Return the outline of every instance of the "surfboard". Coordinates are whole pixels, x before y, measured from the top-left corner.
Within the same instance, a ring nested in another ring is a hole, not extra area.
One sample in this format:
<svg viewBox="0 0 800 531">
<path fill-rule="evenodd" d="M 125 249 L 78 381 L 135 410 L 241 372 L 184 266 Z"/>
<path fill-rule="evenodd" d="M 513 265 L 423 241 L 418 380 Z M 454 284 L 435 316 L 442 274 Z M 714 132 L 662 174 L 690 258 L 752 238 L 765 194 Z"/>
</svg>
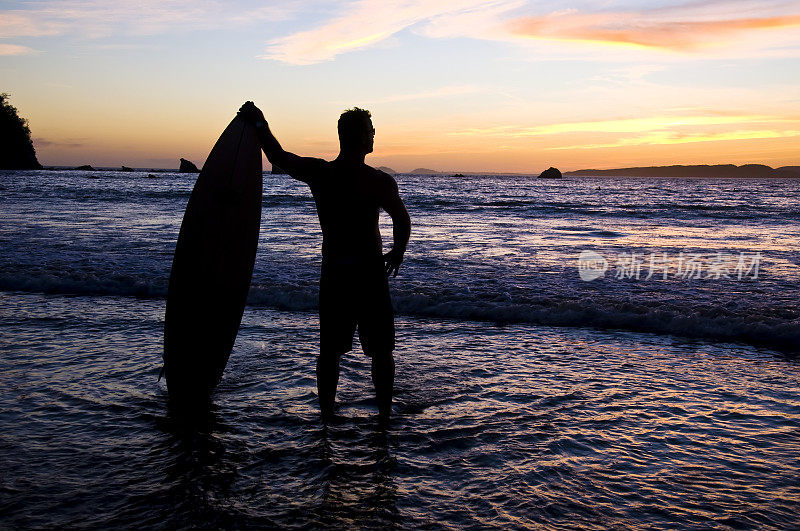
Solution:
<svg viewBox="0 0 800 531">
<path fill-rule="evenodd" d="M 189 198 L 177 241 L 170 274 L 164 325 L 164 373 L 171 400 L 186 403 L 207 400 L 222 377 L 239 329 L 252 277 L 258 241 L 262 203 L 262 174 L 261 149 L 254 126 L 236 117 L 227 127 L 217 141 L 204 164 Z"/>
</svg>

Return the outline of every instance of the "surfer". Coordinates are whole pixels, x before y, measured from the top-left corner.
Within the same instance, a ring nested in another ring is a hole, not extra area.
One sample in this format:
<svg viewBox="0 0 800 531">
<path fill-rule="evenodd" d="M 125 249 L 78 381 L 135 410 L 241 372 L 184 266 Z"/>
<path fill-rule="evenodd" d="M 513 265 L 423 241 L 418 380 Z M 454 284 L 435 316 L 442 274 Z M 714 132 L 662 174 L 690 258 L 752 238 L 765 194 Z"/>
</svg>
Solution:
<svg viewBox="0 0 800 531">
<path fill-rule="evenodd" d="M 371 373 L 381 416 L 388 417 L 391 407 L 395 369 L 393 354 L 395 344 L 394 319 L 388 284 L 388 276 L 398 274 L 410 235 L 410 216 L 398 192 L 397 182 L 389 175 L 365 164 L 365 156 L 372 152 L 375 132 L 369 111 L 357 108 L 345 111 L 338 120 L 340 152 L 334 161 L 298 156 L 284 150 L 270 130 L 262 112 L 251 102 L 246 102 L 239 111 L 240 116 L 255 125 L 264 152 L 271 163 L 281 168 L 292 177 L 309 185 L 314 198 L 323 235 L 319 304 L 320 326 L 320 350 L 316 367 L 318 395 L 322 415 L 327 416 L 333 413 L 341 356 L 352 349 L 353 338 L 357 328 L 363 352 L 371 358 Z M 393 222 L 393 246 L 389 252 L 382 254 L 382 242 L 378 224 L 380 208 L 388 213 Z"/>
</svg>

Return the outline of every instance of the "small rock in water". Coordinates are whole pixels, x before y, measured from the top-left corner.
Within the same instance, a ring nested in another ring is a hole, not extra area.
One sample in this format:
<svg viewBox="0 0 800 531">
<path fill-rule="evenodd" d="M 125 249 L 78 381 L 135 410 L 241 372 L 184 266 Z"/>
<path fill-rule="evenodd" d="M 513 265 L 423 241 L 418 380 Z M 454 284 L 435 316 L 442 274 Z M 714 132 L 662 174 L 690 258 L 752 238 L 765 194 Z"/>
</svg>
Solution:
<svg viewBox="0 0 800 531">
<path fill-rule="evenodd" d="M 199 173 L 200 171 L 195 164 L 188 160 L 180 157 L 180 162 L 179 173 Z"/>
<path fill-rule="evenodd" d="M 551 167 L 541 173 L 538 178 L 548 178 L 552 179 L 557 178 L 562 178 L 562 174 L 556 167 Z"/>
</svg>

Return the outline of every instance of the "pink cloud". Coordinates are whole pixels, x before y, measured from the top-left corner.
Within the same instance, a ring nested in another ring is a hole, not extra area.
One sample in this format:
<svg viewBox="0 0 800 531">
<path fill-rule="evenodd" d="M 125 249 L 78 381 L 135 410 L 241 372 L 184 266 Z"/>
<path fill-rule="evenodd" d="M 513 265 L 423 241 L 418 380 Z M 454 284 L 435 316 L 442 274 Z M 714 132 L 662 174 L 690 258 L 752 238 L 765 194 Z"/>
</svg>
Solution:
<svg viewBox="0 0 800 531">
<path fill-rule="evenodd" d="M 791 15 L 767 17 L 756 17 L 707 21 L 649 21 L 628 13 L 582 15 L 574 13 L 519 18 L 508 22 L 507 27 L 512 35 L 520 37 L 574 41 L 589 41 L 613 44 L 626 44 L 654 48 L 682 51 L 693 50 L 731 38 L 746 32 L 800 26 L 800 15 Z"/>
<path fill-rule="evenodd" d="M 36 53 L 36 51 L 28 47 L 20 45 L 10 44 L 0 44 L 0 56 L 5 56 L 26 55 Z"/>
</svg>

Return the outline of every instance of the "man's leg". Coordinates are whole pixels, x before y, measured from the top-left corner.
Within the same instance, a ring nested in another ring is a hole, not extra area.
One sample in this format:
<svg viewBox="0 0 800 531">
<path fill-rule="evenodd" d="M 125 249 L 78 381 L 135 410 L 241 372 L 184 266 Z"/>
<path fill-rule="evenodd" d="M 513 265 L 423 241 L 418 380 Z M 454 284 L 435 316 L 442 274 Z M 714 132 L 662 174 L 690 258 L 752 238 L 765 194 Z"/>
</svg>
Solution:
<svg viewBox="0 0 800 531">
<path fill-rule="evenodd" d="M 335 398 L 337 389 L 340 370 L 340 355 L 321 352 L 317 360 L 316 370 L 318 394 L 320 408 L 322 415 L 326 417 L 332 415 L 334 411 Z"/>
<path fill-rule="evenodd" d="M 346 271 L 339 270 L 323 263 L 323 268 L 320 281 L 319 308 L 320 328 L 320 353 L 317 360 L 316 369 L 318 396 L 321 412 L 324 418 L 333 414 L 340 371 L 340 360 L 343 354 L 351 350 L 356 326 L 356 319 L 349 289 L 352 283 Z"/>
<path fill-rule="evenodd" d="M 393 387 L 395 372 L 395 365 L 392 353 L 390 352 L 385 354 L 374 354 L 372 357 L 372 364 L 371 368 L 372 378 L 375 389 L 380 415 L 387 418 L 390 417 L 393 392 Z"/>
<path fill-rule="evenodd" d="M 394 315 L 387 278 L 382 267 L 365 272 L 362 283 L 363 295 L 358 316 L 358 332 L 362 348 L 365 354 L 371 358 L 371 370 L 380 416 L 386 418 L 390 417 L 395 373 L 393 354 L 395 343 Z"/>
</svg>

